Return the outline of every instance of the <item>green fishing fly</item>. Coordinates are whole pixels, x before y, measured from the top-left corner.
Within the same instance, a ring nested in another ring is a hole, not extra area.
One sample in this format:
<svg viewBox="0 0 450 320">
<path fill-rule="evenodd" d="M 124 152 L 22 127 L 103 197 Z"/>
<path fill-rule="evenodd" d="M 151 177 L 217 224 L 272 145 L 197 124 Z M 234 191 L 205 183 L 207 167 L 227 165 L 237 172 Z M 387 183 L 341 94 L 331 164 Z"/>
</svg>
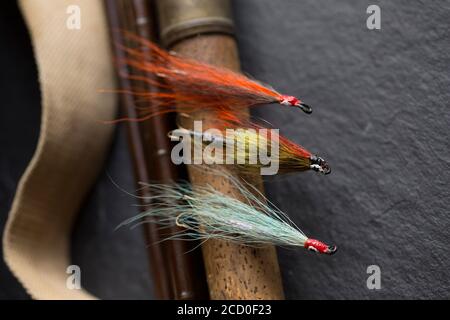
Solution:
<svg viewBox="0 0 450 320">
<path fill-rule="evenodd" d="M 147 198 L 154 203 L 151 209 L 129 219 L 123 222 L 120 226 L 138 224 L 145 220 L 165 226 L 177 225 L 183 227 L 183 231 L 169 236 L 166 240 L 198 240 L 219 239 L 245 245 L 258 246 L 270 244 L 291 247 L 303 247 L 319 253 L 333 254 L 337 251 L 337 246 L 329 246 L 317 240 L 309 238 L 303 233 L 287 215 L 270 202 L 254 187 L 225 173 L 221 174 L 233 185 L 242 197 L 242 201 L 224 194 L 210 186 L 194 187 L 188 183 L 168 184 L 151 184 L 145 185 L 153 195 Z"/>
</svg>

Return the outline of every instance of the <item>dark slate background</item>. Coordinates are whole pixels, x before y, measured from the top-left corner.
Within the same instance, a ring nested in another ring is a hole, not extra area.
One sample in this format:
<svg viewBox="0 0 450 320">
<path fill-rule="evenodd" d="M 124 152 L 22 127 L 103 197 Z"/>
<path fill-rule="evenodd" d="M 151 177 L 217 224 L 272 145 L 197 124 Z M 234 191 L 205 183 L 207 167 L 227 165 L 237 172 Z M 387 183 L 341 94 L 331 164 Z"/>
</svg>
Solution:
<svg viewBox="0 0 450 320">
<path fill-rule="evenodd" d="M 327 159 L 332 166 L 333 173 L 326 177 L 311 173 L 268 179 L 266 186 L 268 197 L 291 216 L 307 234 L 339 245 L 340 251 L 333 257 L 313 255 L 302 250 L 278 250 L 287 299 L 309 298 L 318 299 L 450 298 L 449 259 L 448 243 L 450 239 L 449 144 L 450 30 L 450 1 L 420 1 L 234 0 L 234 11 L 243 70 L 254 77 L 275 86 L 280 91 L 300 96 L 315 108 L 310 117 L 298 111 L 272 107 L 259 108 L 255 114 L 269 120 L 287 136 Z M 81 266 L 83 286 L 101 298 L 152 298 L 152 286 L 148 276 L 144 241 L 140 231 L 112 230 L 125 218 L 135 213 L 131 199 L 112 185 L 110 178 L 127 190 L 134 189 L 123 128 L 119 128 L 105 170 L 82 211 L 74 233 L 73 262 Z M 39 92 L 29 39 L 13 1 L 2 1 L 0 12 L 0 58 L 2 103 L 0 110 L 0 226 L 4 224 L 16 184 L 33 152 L 39 130 Z M 28 298 L 1 260 L 0 265 L 0 298 Z M 382 30 L 369 31 L 366 27 L 366 8 L 371 4 L 381 5 Z M 382 290 L 371 291 L 366 288 L 367 266 L 376 264 L 381 268 Z"/>
</svg>

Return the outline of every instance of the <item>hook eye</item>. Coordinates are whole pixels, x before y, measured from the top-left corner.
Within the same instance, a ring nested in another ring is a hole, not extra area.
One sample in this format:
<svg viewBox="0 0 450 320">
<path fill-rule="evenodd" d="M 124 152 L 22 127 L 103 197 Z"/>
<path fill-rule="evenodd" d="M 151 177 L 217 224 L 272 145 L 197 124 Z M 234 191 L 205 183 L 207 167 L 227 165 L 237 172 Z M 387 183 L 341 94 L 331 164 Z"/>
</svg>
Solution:
<svg viewBox="0 0 450 320">
<path fill-rule="evenodd" d="M 310 157 L 311 163 L 310 168 L 315 171 L 318 172 L 322 173 L 326 175 L 331 173 L 331 169 L 327 162 L 322 158 L 315 155 L 313 155 Z"/>
<path fill-rule="evenodd" d="M 187 224 L 180 222 L 180 220 L 183 216 L 185 214 L 181 213 L 183 214 L 180 214 L 176 217 L 175 222 L 175 224 L 179 227 L 187 228 L 188 230 L 189 226 Z"/>
<path fill-rule="evenodd" d="M 326 175 L 330 174 L 331 173 L 331 169 L 326 162 L 322 167 L 323 171 L 323 174 Z"/>
<path fill-rule="evenodd" d="M 338 247 L 334 245 L 332 246 L 328 246 L 326 254 L 331 255 L 335 254 L 337 252 L 338 248 Z"/>
<path fill-rule="evenodd" d="M 170 141 L 182 141 L 186 136 L 191 135 L 191 132 L 188 130 L 183 128 L 179 128 L 169 131 L 167 134 L 168 138 L 172 140 Z"/>
<path fill-rule="evenodd" d="M 311 106 L 308 105 L 304 103 L 301 103 L 297 105 L 301 110 L 307 114 L 311 114 L 312 112 L 312 110 Z"/>
<path fill-rule="evenodd" d="M 168 138 L 172 141 L 180 141 L 181 139 L 181 137 L 179 136 L 174 135 L 174 131 L 176 130 L 172 130 L 167 133 Z"/>
</svg>

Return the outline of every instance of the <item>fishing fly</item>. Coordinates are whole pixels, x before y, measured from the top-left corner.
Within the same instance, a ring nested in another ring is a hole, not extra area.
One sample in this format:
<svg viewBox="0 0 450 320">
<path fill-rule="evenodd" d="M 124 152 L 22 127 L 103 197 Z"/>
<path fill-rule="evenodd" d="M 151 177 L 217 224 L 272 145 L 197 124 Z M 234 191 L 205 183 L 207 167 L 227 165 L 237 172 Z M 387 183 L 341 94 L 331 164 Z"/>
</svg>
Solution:
<svg viewBox="0 0 450 320">
<path fill-rule="evenodd" d="M 331 255 L 337 251 L 337 247 L 328 245 L 318 240 L 307 237 L 288 216 L 270 202 L 254 187 L 224 173 L 225 177 L 235 186 L 245 200 L 241 201 L 222 193 L 209 186 L 197 187 L 193 188 L 190 184 L 154 184 L 146 185 L 154 195 L 148 198 L 156 204 L 151 209 L 125 221 L 120 226 L 138 224 L 142 221 L 150 221 L 165 226 L 177 225 L 184 228 L 182 232 L 170 236 L 165 240 L 199 240 L 218 239 L 251 246 L 260 246 L 270 244 L 291 247 L 302 247 L 319 253 Z M 148 216 L 153 219 L 142 220 Z"/>
<path fill-rule="evenodd" d="M 182 144 L 181 149 L 184 161 L 178 163 L 191 164 L 200 162 L 192 161 L 189 157 L 194 157 L 200 152 L 194 151 L 202 148 L 203 164 L 230 164 L 237 165 L 242 173 L 253 173 L 258 169 L 263 174 L 290 173 L 311 170 L 324 174 L 331 174 L 331 168 L 323 158 L 314 154 L 280 134 L 277 130 L 266 128 L 254 121 L 240 119 L 233 114 L 220 112 L 213 123 L 215 128 L 203 131 L 201 121 L 194 121 L 193 130 L 181 128 L 169 132 L 169 138 Z M 277 170 L 267 170 L 273 168 Z"/>
<path fill-rule="evenodd" d="M 214 66 L 199 62 L 192 59 L 182 57 L 173 52 L 167 52 L 152 42 L 126 32 L 126 37 L 137 44 L 140 48 L 120 47 L 127 53 L 127 57 L 119 60 L 118 64 L 123 64 L 137 72 L 121 75 L 135 81 L 142 81 L 160 90 L 119 90 L 119 92 L 131 94 L 135 97 L 142 116 L 138 120 L 142 121 L 159 114 L 178 111 L 187 113 L 200 110 L 211 109 L 231 109 L 237 111 L 243 108 L 263 104 L 270 104 L 275 103 L 286 106 L 299 108 L 306 113 L 312 113 L 311 107 L 296 97 L 282 94 L 269 86 L 227 69 Z"/>
</svg>

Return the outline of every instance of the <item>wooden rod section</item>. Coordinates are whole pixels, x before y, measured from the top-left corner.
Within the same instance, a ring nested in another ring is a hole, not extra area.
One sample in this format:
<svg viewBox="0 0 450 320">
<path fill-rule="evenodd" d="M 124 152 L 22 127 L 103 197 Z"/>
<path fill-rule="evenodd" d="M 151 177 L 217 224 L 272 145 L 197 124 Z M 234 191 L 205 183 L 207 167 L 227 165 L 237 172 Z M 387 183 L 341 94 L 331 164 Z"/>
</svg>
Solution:
<svg viewBox="0 0 450 320">
<path fill-rule="evenodd" d="M 215 1 L 205 0 L 156 0 L 160 22 L 161 36 L 171 35 L 161 41 L 168 44 L 170 49 L 176 51 L 182 56 L 193 58 L 200 61 L 238 71 L 239 65 L 237 46 L 235 40 L 230 34 L 232 23 L 228 1 L 219 0 Z M 253 248 L 219 240 L 209 240 L 203 244 L 202 248 L 210 295 L 211 299 L 284 299 L 279 267 L 275 247 L 267 246 L 263 248 Z M 188 168 L 191 182 L 195 185 L 202 185 L 209 184 L 224 193 L 242 200 L 242 197 L 227 180 L 210 174 L 206 171 Z M 179 118 L 182 125 L 187 128 L 191 128 L 193 120 L 202 120 L 204 130 L 210 128 L 216 115 L 213 111 L 196 112 L 191 119 Z M 255 185 L 262 190 L 262 179 L 258 176 L 251 178 Z M 237 173 L 231 169 L 232 175 Z"/>
<path fill-rule="evenodd" d="M 208 295 L 201 252 L 198 250 L 190 251 L 198 244 L 194 242 L 170 241 L 159 242 L 172 233 L 181 231 L 176 226 L 169 230 L 161 231 L 155 223 L 146 223 L 145 229 L 151 273 L 157 299 L 207 299 Z M 167 132 L 176 125 L 172 116 L 162 115 L 141 123 L 127 122 L 127 126 L 130 145 L 130 152 L 133 159 L 136 182 L 153 183 L 166 183 L 173 182 L 186 177 L 183 168 L 177 167 L 171 162 L 170 156 L 171 144 L 167 136 Z M 123 31 L 131 32 L 143 38 L 155 41 L 156 37 L 154 12 L 146 0 L 105 0 L 105 4 L 113 41 L 116 45 L 113 45 L 115 57 L 121 59 L 126 57 L 126 53 L 117 46 L 117 44 L 132 46 L 124 37 Z M 129 91 L 138 87 L 147 91 L 156 90 L 150 86 L 143 87 L 142 82 L 133 82 L 122 76 L 132 72 L 125 66 L 118 66 L 119 80 L 119 88 Z M 131 118 L 139 117 L 133 97 L 129 94 L 121 94 L 121 104 L 124 116 Z M 143 198 L 143 210 L 148 210 L 150 204 Z M 149 196 L 148 192 L 140 186 L 141 196 Z M 151 59 L 151 51 L 141 51 L 146 55 Z M 149 78 L 151 75 L 143 74 Z"/>
</svg>

